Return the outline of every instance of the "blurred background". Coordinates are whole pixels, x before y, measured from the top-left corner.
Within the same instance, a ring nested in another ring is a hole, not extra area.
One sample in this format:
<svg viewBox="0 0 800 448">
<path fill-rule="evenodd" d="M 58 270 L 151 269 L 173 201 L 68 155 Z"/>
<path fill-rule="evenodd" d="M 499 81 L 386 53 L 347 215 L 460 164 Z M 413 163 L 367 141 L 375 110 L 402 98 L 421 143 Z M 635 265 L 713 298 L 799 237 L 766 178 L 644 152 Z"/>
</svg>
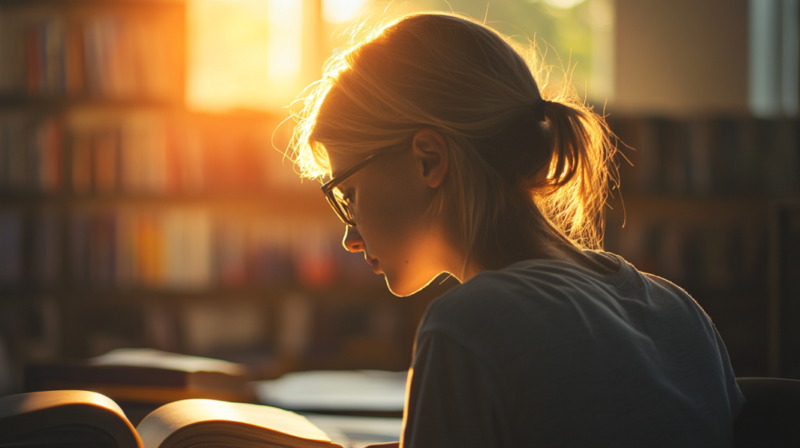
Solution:
<svg viewBox="0 0 800 448">
<path fill-rule="evenodd" d="M 358 27 L 412 11 L 441 10 L 468 14 L 523 42 L 534 42 L 552 70 L 551 87 L 570 81 L 580 96 L 606 115 L 620 142 L 621 185 L 608 205 L 606 249 L 621 254 L 639 268 L 681 284 L 707 311 L 726 343 L 737 376 L 777 376 L 800 378 L 800 155 L 798 151 L 798 0 L 417 0 L 401 3 L 335 0 L 0 0 L 0 395 L 21 391 L 24 364 L 84 359 L 124 347 L 143 347 L 228 360 L 249 365 L 257 378 L 274 378 L 289 371 L 323 369 L 408 369 L 416 326 L 427 305 L 456 282 L 445 277 L 411 298 L 394 298 L 361 257 L 342 250 L 343 228 L 312 181 L 301 182 L 282 153 L 293 130 L 288 108 L 306 85 L 320 76 L 323 61 Z"/>
</svg>

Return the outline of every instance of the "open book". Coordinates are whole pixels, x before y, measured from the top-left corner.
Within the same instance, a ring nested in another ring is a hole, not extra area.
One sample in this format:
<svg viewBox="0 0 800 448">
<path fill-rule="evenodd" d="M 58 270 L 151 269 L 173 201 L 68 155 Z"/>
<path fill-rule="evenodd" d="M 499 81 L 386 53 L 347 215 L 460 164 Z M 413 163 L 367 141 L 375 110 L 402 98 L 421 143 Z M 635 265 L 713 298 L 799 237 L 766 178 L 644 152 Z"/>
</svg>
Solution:
<svg viewBox="0 0 800 448">
<path fill-rule="evenodd" d="M 160 448 L 190 448 L 196 446 L 314 448 L 343 448 L 301 415 L 269 406 L 202 399 L 187 399 L 163 405 L 151 413 L 134 429 L 117 404 L 102 394 L 86 391 L 65 390 L 23 393 L 0 398 L 0 448 Z"/>
</svg>

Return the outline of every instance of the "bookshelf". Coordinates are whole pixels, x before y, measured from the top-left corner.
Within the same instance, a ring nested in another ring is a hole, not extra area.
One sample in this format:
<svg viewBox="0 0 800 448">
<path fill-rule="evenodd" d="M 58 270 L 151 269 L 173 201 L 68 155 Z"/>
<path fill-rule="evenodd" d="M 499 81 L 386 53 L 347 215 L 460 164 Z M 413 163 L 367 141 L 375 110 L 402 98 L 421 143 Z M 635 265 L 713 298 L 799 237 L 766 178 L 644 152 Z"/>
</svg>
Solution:
<svg viewBox="0 0 800 448">
<path fill-rule="evenodd" d="M 188 111 L 184 106 L 186 35 L 186 4 L 181 0 L 0 0 L 0 339 L 18 375 L 24 362 L 52 361 L 93 356 L 120 346 L 145 346 L 194 354 L 224 357 L 256 366 L 260 376 L 274 376 L 290 369 L 327 368 L 372 368 L 400 370 L 409 366 L 415 327 L 427 303 L 452 281 L 411 299 L 394 298 L 362 259 L 341 249 L 342 227 L 313 182 L 302 182 L 275 147 L 285 147 L 292 129 L 279 125 L 284 116 L 244 111 L 217 114 Z"/>
<path fill-rule="evenodd" d="M 746 116 L 711 115 L 678 118 L 638 116 L 610 118 L 610 126 L 623 142 L 636 150 L 621 146 L 622 152 L 634 165 L 619 157 L 621 193 L 611 200 L 607 218 L 606 249 L 620 254 L 640 269 L 664 277 L 684 287 L 707 312 L 724 340 L 737 376 L 777 376 L 794 374 L 781 371 L 776 363 L 775 314 L 773 300 L 775 285 L 771 279 L 777 268 L 773 261 L 775 230 L 772 224 L 776 204 L 796 199 L 800 194 L 800 154 L 798 150 L 798 121 L 789 119 L 757 119 Z"/>
</svg>

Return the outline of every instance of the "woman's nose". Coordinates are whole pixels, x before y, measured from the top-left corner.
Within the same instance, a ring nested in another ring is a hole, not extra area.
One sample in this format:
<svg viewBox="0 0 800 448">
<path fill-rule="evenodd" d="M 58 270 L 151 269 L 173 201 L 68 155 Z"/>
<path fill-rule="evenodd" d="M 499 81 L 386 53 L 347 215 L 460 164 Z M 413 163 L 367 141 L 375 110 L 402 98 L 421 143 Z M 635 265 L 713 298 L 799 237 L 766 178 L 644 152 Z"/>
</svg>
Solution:
<svg viewBox="0 0 800 448">
<path fill-rule="evenodd" d="M 343 245 L 345 248 L 347 250 L 354 253 L 364 251 L 364 242 L 358 230 L 354 227 L 348 226 L 345 231 L 345 234 L 343 240 Z"/>
</svg>

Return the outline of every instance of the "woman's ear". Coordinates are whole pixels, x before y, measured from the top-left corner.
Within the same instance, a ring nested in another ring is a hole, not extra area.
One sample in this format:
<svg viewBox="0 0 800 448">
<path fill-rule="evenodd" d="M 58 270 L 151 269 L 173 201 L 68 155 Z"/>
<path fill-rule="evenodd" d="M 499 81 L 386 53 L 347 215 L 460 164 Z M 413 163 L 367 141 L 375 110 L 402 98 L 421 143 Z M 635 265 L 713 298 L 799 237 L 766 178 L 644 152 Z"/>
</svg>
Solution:
<svg viewBox="0 0 800 448">
<path fill-rule="evenodd" d="M 415 163 L 424 182 L 428 187 L 435 188 L 439 187 L 443 182 L 447 174 L 449 166 L 449 153 L 447 145 L 443 137 L 438 131 L 431 129 L 422 129 L 415 134 L 412 145 Z"/>
</svg>

